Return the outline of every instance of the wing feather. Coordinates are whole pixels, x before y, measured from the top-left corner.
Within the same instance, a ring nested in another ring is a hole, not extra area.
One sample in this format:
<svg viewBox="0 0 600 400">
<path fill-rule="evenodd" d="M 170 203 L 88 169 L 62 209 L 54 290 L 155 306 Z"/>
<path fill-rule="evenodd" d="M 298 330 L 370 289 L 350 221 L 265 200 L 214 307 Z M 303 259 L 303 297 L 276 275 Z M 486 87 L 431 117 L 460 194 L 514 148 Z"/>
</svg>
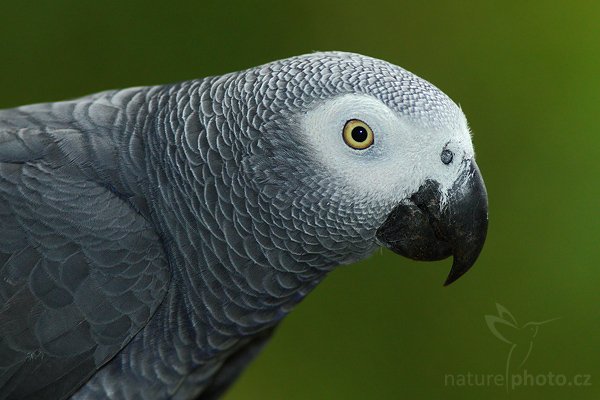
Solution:
<svg viewBox="0 0 600 400">
<path fill-rule="evenodd" d="M 37 159 L 43 148 L 30 137 L 10 140 L 7 129 L 2 130 L 2 119 L 0 115 L 0 398 L 64 398 L 69 396 L 97 370 L 117 353 L 149 320 L 165 295 L 169 278 L 168 264 L 159 238 L 149 223 L 129 204 L 107 188 L 67 168 L 59 168 Z M 7 154 L 14 156 L 10 163 L 6 161 Z"/>
</svg>

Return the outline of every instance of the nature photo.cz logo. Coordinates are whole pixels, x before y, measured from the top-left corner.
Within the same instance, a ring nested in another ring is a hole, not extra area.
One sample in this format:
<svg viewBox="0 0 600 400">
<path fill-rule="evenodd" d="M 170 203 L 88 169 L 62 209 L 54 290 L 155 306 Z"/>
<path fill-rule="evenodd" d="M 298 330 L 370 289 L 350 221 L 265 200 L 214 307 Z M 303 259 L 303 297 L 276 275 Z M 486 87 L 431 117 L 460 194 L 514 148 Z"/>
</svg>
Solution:
<svg viewBox="0 0 600 400">
<path fill-rule="evenodd" d="M 460 374 L 444 374 L 444 385 L 452 387 L 485 386 L 505 386 L 507 391 L 526 386 L 573 386 L 578 387 L 591 386 L 591 374 L 579 374 L 568 377 L 567 375 L 550 372 L 532 374 L 525 369 L 524 365 L 532 353 L 535 341 L 541 328 L 561 318 L 559 317 L 538 321 L 531 321 L 520 325 L 508 309 L 496 302 L 496 310 L 497 314 L 484 316 L 485 321 L 491 333 L 501 341 L 507 344 L 507 353 L 503 374 L 480 374 L 471 372 Z"/>
</svg>

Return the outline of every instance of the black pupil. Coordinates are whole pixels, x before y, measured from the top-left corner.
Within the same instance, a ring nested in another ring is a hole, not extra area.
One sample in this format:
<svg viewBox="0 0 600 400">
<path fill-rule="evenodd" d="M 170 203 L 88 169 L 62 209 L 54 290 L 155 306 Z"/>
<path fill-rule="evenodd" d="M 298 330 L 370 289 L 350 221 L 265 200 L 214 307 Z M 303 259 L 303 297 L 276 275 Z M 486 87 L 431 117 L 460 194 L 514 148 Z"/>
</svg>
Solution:
<svg viewBox="0 0 600 400">
<path fill-rule="evenodd" d="M 357 126 L 352 129 L 351 135 L 354 141 L 361 143 L 368 139 L 368 133 L 365 127 L 359 126 Z"/>
</svg>

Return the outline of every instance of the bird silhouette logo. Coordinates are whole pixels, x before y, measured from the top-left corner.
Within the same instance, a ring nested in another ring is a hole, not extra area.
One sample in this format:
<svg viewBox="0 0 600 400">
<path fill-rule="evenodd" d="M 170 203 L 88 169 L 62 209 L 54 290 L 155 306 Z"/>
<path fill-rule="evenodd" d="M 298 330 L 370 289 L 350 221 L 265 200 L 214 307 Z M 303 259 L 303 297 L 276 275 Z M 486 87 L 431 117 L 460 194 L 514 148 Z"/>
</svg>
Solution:
<svg viewBox="0 0 600 400">
<path fill-rule="evenodd" d="M 510 349 L 507 356 L 505 370 L 507 391 L 509 372 L 521 368 L 530 356 L 533 347 L 533 343 L 538 333 L 540 326 L 559 319 L 561 317 L 545 320 L 540 322 L 534 321 L 519 325 L 515 318 L 505 307 L 496 302 L 496 308 L 499 315 L 485 315 L 486 323 L 492 334 L 502 341 L 510 345 Z"/>
</svg>

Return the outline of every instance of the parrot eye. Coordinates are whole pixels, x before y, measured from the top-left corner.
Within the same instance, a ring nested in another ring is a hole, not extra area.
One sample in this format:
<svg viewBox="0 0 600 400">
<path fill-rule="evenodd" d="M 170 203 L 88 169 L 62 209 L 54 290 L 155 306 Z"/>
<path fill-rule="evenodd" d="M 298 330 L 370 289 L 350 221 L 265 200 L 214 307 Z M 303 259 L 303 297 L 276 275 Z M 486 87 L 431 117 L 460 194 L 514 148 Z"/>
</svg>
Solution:
<svg viewBox="0 0 600 400">
<path fill-rule="evenodd" d="M 370 127 L 363 121 L 356 119 L 347 121 L 343 129 L 343 139 L 347 145 L 354 149 L 361 150 L 368 148 L 374 143 L 374 135 Z"/>
</svg>

